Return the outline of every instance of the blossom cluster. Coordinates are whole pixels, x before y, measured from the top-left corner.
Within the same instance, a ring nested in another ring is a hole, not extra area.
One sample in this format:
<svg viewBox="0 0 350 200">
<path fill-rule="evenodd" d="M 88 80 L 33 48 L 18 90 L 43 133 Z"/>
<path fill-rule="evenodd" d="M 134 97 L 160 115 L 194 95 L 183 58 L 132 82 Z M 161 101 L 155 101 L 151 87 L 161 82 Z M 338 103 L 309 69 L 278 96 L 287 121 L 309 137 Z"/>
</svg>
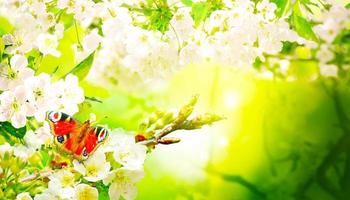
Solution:
<svg viewBox="0 0 350 200">
<path fill-rule="evenodd" d="M 98 189 L 90 185 L 99 184 L 109 187 L 108 192 L 110 199 L 119 199 L 120 196 L 126 199 L 135 199 L 137 192 L 134 184 L 140 180 L 143 176 L 143 166 L 146 154 L 146 146 L 135 143 L 134 137 L 120 129 L 112 130 L 111 136 L 108 139 L 107 143 L 100 148 L 91 156 L 86 160 L 73 160 L 69 165 L 62 169 L 54 171 L 50 171 L 48 178 L 47 188 L 36 194 L 33 200 L 60 199 L 73 200 L 98 199 Z M 19 147 L 13 147 L 8 144 L 0 145 L 0 159 L 6 153 L 14 153 L 15 156 L 21 156 L 17 152 Z M 31 147 L 38 148 L 38 144 L 44 145 L 46 141 L 37 139 L 35 144 L 33 144 L 33 137 L 29 136 L 25 139 L 27 148 Z M 27 192 L 17 194 L 17 200 L 29 200 L 33 199 L 33 197 Z M 21 173 L 25 176 L 30 172 L 28 170 Z M 0 174 L 4 171 L 0 165 Z M 25 152 L 30 156 L 33 156 L 29 152 Z"/>
<path fill-rule="evenodd" d="M 46 112 L 52 110 L 60 110 L 72 114 L 76 113 L 78 110 L 78 104 L 84 102 L 84 91 L 79 87 L 77 77 L 68 74 L 66 77 L 55 82 L 52 82 L 50 75 L 43 73 L 35 76 L 33 70 L 27 67 L 28 62 L 26 57 L 19 54 L 11 56 L 10 63 L 0 64 L 0 71 L 1 75 L 0 80 L 0 89 L 2 92 L 0 95 L 0 121 L 10 121 L 15 128 L 20 128 L 26 125 L 28 117 L 34 117 L 38 122 L 42 122 L 45 120 Z"/>
<path fill-rule="evenodd" d="M 303 41 L 290 27 L 286 17 L 277 17 L 275 14 L 277 7 L 274 3 L 264 0 L 256 4 L 252 1 L 224 1 L 220 8 L 215 10 L 204 20 L 197 22 L 194 18 L 192 8 L 184 5 L 181 1 L 167 2 L 166 7 L 171 13 L 171 17 L 166 28 L 161 30 L 144 28 L 142 24 L 148 23 L 148 16 L 127 7 L 141 8 L 148 3 L 144 1 L 104 1 L 95 3 L 91 0 L 81 0 L 75 1 L 66 0 L 48 1 L 11 1 L 0 4 L 1 11 L 14 25 L 16 29 L 13 34 L 4 36 L 4 40 L 11 45 L 6 51 L 25 53 L 36 47 L 44 55 L 60 56 L 58 49 L 58 40 L 62 38 L 66 26 L 60 21 L 61 11 L 74 16 L 74 23 L 84 28 L 86 33 L 83 39 L 73 46 L 75 50 L 77 60 L 81 60 L 102 45 L 95 57 L 94 63 L 88 79 L 99 83 L 103 80 L 108 83 L 119 83 L 126 87 L 131 80 L 136 83 L 147 83 L 165 79 L 184 66 L 189 64 L 207 61 L 240 68 L 247 69 L 252 65 L 257 57 L 264 59 L 264 53 L 273 54 L 280 52 L 284 41 Z M 60 11 L 54 13 L 51 7 L 55 4 Z"/>
<path fill-rule="evenodd" d="M 320 37 L 321 41 L 320 45 L 316 48 L 318 49 L 317 56 L 320 66 L 320 74 L 324 76 L 329 76 L 338 77 L 338 69 L 340 67 L 330 62 L 335 59 L 336 49 L 334 42 L 336 38 L 342 31 L 348 27 L 350 19 L 350 10 L 341 5 L 335 1 L 331 0 L 329 1 L 332 5 L 329 10 L 325 10 L 322 14 L 321 19 L 317 20 L 321 23 L 313 27 L 313 29 L 318 36 Z"/>
<path fill-rule="evenodd" d="M 347 40 L 349 33 L 350 9 L 345 6 L 338 1 L 326 0 L 319 4 L 313 4 L 318 8 L 312 8 L 320 12 L 316 15 L 304 8 L 306 6 L 299 5 L 299 9 L 304 10 L 304 22 L 308 23 L 309 31 L 308 30 L 309 37 L 313 37 L 313 40 L 299 39 L 298 38 L 297 43 L 289 41 L 285 45 L 284 51 L 277 54 L 265 54 L 266 59 L 260 60 L 257 67 L 259 70 L 254 72 L 259 76 L 270 79 L 275 78 L 281 78 L 290 81 L 298 80 L 297 70 L 307 67 L 310 73 L 306 78 L 312 81 L 320 77 L 340 77 L 340 74 L 345 73 L 349 69 L 350 63 L 348 58 L 350 46 Z"/>
<path fill-rule="evenodd" d="M 156 80 L 167 78 L 176 71 L 189 64 L 207 62 L 219 63 L 226 66 L 238 67 L 242 69 L 249 69 L 257 57 L 264 58 L 264 53 L 273 54 L 280 52 L 284 41 L 303 41 L 290 27 L 285 17 L 281 18 L 276 17 L 275 12 L 277 8 L 275 4 L 265 0 L 255 4 L 251 1 L 238 1 L 225 1 L 223 8 L 213 11 L 207 19 L 197 24 L 192 15 L 192 9 L 179 2 L 171 4 L 175 10 L 169 22 L 169 28 L 163 33 L 157 30 L 146 30 L 136 25 L 147 20 L 145 16 L 137 14 L 117 4 L 110 5 L 109 10 L 116 14 L 107 17 L 103 22 L 102 27 L 103 36 L 101 49 L 98 53 L 93 69 L 94 73 L 90 73 L 90 79 L 114 81 L 124 85 L 132 80 L 136 83 L 140 82 L 152 83 Z M 134 5 L 143 5 L 145 1 L 136 1 Z M 108 52 L 116 52 L 111 54 Z"/>
</svg>

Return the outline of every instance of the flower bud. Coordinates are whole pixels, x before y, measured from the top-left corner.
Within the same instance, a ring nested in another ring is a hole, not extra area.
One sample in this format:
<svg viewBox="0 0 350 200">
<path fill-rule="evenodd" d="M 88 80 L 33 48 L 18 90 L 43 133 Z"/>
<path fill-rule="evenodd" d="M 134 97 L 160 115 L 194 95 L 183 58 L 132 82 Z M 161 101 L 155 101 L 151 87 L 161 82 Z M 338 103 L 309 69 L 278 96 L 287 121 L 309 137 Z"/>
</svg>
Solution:
<svg viewBox="0 0 350 200">
<path fill-rule="evenodd" d="M 177 143 L 181 141 L 179 138 L 173 138 L 170 137 L 166 138 L 162 138 L 158 140 L 158 143 L 166 145 L 171 144 Z"/>
<path fill-rule="evenodd" d="M 2 159 L 1 158 L 0 167 L 3 169 L 8 168 L 10 165 L 10 161 L 9 163 L 10 157 L 11 157 L 10 152 L 5 152 Z"/>
<path fill-rule="evenodd" d="M 196 104 L 198 99 L 198 95 L 194 95 L 188 104 L 181 108 L 180 112 L 179 112 L 176 120 L 175 123 L 179 124 L 186 120 L 192 113 L 195 105 Z"/>
<path fill-rule="evenodd" d="M 143 135 L 139 134 L 135 136 L 135 142 L 138 142 L 146 140 L 146 137 Z"/>
<path fill-rule="evenodd" d="M 155 125 L 155 129 L 160 129 L 164 127 L 164 124 L 162 120 L 158 120 L 156 124 Z"/>
<path fill-rule="evenodd" d="M 34 166 L 38 166 L 42 163 L 41 160 L 42 158 L 39 152 L 35 152 L 33 155 L 28 158 L 28 162 L 32 165 Z"/>
<path fill-rule="evenodd" d="M 148 119 L 148 125 L 150 125 L 156 122 L 158 118 L 158 116 L 155 112 L 151 114 Z"/>
<path fill-rule="evenodd" d="M 223 117 L 213 114 L 209 113 L 205 113 L 207 114 L 200 115 L 192 119 L 185 122 L 181 128 L 189 130 L 193 129 L 197 129 L 200 128 L 205 125 L 209 125 L 217 121 L 224 119 Z"/>
</svg>

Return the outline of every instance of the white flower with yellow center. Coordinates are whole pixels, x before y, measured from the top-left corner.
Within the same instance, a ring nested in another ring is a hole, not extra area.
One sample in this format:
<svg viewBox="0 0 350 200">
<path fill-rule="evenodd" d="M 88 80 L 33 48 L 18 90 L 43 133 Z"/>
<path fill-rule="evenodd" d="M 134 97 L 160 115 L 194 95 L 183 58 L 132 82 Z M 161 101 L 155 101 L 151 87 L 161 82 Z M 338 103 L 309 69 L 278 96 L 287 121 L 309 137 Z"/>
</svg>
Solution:
<svg viewBox="0 0 350 200">
<path fill-rule="evenodd" d="M 79 85 L 79 81 L 77 77 L 73 75 L 69 74 L 64 80 L 62 79 L 54 83 L 52 87 L 53 87 L 52 91 L 54 91 L 54 97 L 55 95 L 54 103 L 57 107 L 56 110 L 58 110 L 68 114 L 72 115 L 79 111 L 78 104 L 83 102 L 85 97 L 84 96 L 84 91 Z"/>
<path fill-rule="evenodd" d="M 27 59 L 25 56 L 17 54 L 17 55 L 12 56 L 10 60 L 10 65 L 6 65 L 0 64 L 0 90 L 6 90 L 10 89 L 11 90 L 20 85 L 28 78 L 33 76 L 35 72 L 31 69 L 27 67 L 28 63 Z"/>
<path fill-rule="evenodd" d="M 32 200 L 32 198 L 28 192 L 24 192 L 22 193 L 21 193 L 16 196 L 16 200 Z"/>
<path fill-rule="evenodd" d="M 42 193 L 35 195 L 34 200 L 62 200 L 62 197 L 61 199 L 58 195 L 57 197 L 57 194 L 52 193 L 52 191 L 48 189 L 44 190 Z"/>
<path fill-rule="evenodd" d="M 75 200 L 97 200 L 98 198 L 98 190 L 95 188 L 89 185 L 85 184 L 80 184 L 75 187 Z"/>
<path fill-rule="evenodd" d="M 275 11 L 277 8 L 276 4 L 272 3 L 267 0 L 263 0 L 263 1 L 257 3 L 256 7 L 259 12 L 259 13 L 262 17 L 262 19 L 267 20 L 271 20 L 275 18 Z"/>
<path fill-rule="evenodd" d="M 142 145 L 135 143 L 134 137 L 131 135 L 127 134 L 120 129 L 117 129 L 113 131 L 113 132 L 110 136 L 105 148 L 103 149 L 107 152 L 113 152 L 114 159 L 125 167 L 130 168 L 142 168 L 146 157 L 146 153 L 147 149 L 144 145 Z"/>
<path fill-rule="evenodd" d="M 137 189 L 134 184 L 140 180 L 141 180 L 144 174 L 142 170 L 132 170 L 124 168 L 120 168 L 112 171 L 107 178 L 102 181 L 106 185 L 111 184 L 109 187 L 109 197 L 112 199 L 118 199 L 122 196 L 123 198 L 127 200 L 131 199 L 135 199 L 135 198 L 137 194 Z"/>
<path fill-rule="evenodd" d="M 12 124 L 15 128 L 20 128 L 26 125 L 26 121 L 27 121 L 26 117 L 27 115 L 28 107 L 25 88 L 22 86 L 17 86 L 14 91 L 7 91 L 3 92 L 0 96 L 0 121 L 6 121 L 10 120 Z"/>
<path fill-rule="evenodd" d="M 58 57 L 62 54 L 60 52 L 55 49 L 58 47 L 58 41 L 56 35 L 54 35 L 46 33 L 41 33 L 37 38 L 36 43 L 39 50 L 39 51 L 45 55 L 49 55 L 48 54 L 52 55 L 56 57 Z"/>
<path fill-rule="evenodd" d="M 29 113 L 34 116 L 36 120 L 40 122 L 44 121 L 46 116 L 46 112 L 53 109 L 54 107 L 53 97 L 52 92 L 51 78 L 48 74 L 42 73 L 42 74 L 28 78 L 25 82 L 25 86 L 28 96 L 28 100 L 31 110 L 32 113 Z"/>
<path fill-rule="evenodd" d="M 55 194 L 59 197 L 65 199 L 69 199 L 73 197 L 75 193 L 74 190 L 75 181 L 75 177 L 73 173 L 67 170 L 61 170 L 56 173 L 55 173 L 50 176 L 49 177 L 50 180 L 48 184 L 48 188 L 51 192 L 51 193 Z"/>
<path fill-rule="evenodd" d="M 91 182 L 95 182 L 99 181 L 103 179 L 108 175 L 110 168 L 110 163 L 106 161 L 106 157 L 104 153 L 101 151 L 96 151 L 85 161 L 82 162 L 82 163 L 76 160 L 73 160 L 74 169 L 82 175 L 83 175 L 85 179 Z"/>
</svg>

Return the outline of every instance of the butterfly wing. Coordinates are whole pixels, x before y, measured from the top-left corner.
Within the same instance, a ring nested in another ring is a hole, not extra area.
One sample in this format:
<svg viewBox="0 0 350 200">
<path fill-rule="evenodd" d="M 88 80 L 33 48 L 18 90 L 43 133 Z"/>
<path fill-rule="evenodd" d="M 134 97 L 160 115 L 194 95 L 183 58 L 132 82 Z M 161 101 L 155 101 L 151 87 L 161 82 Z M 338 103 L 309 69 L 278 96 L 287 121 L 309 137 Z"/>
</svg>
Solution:
<svg viewBox="0 0 350 200">
<path fill-rule="evenodd" d="M 97 126 L 98 127 L 91 127 L 88 132 L 85 138 L 84 145 L 83 150 L 82 148 L 81 156 L 82 158 L 86 158 L 90 155 L 96 150 L 98 146 L 104 142 L 109 133 L 108 132 L 106 128 Z M 78 151 L 77 153 L 79 153 Z"/>
<path fill-rule="evenodd" d="M 78 126 L 79 128 L 80 123 L 67 114 L 60 112 L 52 111 L 47 114 L 47 121 L 49 122 L 52 132 L 55 136 L 62 136 L 70 134 L 75 128 L 76 130 Z"/>
<path fill-rule="evenodd" d="M 89 121 L 87 121 L 82 124 L 65 113 L 59 112 L 48 112 L 47 118 L 50 124 L 56 143 L 63 149 L 68 152 L 73 154 L 77 158 L 85 159 L 94 152 L 97 148 L 105 139 L 108 135 L 107 129 L 98 126 L 96 127 L 90 127 Z"/>
<path fill-rule="evenodd" d="M 52 111 L 47 114 L 47 121 L 49 122 L 51 129 L 52 133 L 55 137 L 55 142 L 62 148 L 66 151 L 68 152 L 72 152 L 73 145 L 75 141 L 74 140 L 74 136 L 78 134 L 81 130 L 82 124 L 76 120 L 74 119 L 69 115 L 61 112 Z"/>
</svg>

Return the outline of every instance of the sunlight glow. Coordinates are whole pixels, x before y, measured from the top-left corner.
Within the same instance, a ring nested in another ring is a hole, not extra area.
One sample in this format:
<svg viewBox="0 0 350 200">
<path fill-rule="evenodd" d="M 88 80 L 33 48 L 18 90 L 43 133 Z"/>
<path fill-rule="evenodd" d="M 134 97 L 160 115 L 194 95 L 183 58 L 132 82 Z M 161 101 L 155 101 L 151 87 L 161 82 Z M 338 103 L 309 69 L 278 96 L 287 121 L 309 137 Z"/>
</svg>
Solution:
<svg viewBox="0 0 350 200">
<path fill-rule="evenodd" d="M 226 91 L 224 94 L 224 103 L 225 107 L 226 107 L 230 109 L 234 109 L 239 107 L 240 101 L 240 94 L 239 96 L 238 92 L 234 91 Z"/>
</svg>

